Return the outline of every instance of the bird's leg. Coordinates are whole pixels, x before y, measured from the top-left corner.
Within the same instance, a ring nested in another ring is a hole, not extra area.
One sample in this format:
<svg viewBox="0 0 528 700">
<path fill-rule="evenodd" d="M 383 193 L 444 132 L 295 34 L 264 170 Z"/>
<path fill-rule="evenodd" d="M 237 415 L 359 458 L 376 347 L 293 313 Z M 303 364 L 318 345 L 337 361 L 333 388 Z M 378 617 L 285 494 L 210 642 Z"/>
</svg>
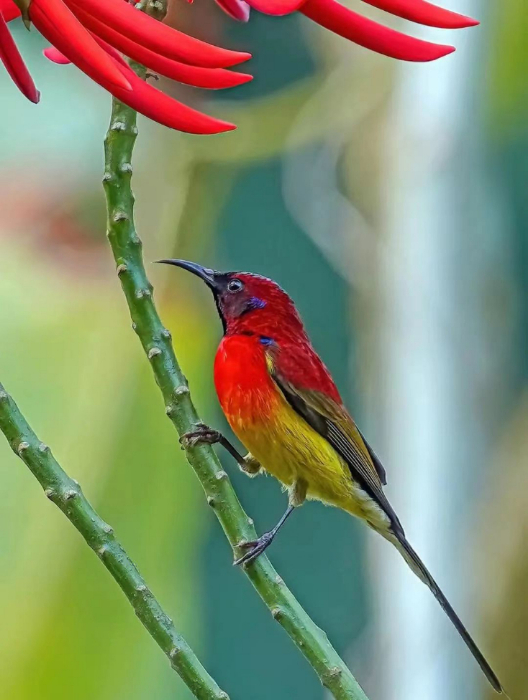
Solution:
<svg viewBox="0 0 528 700">
<path fill-rule="evenodd" d="M 256 540 L 242 543 L 238 546 L 248 550 L 245 554 L 234 562 L 234 565 L 248 564 L 252 562 L 262 554 L 272 542 L 279 531 L 295 508 L 303 504 L 306 497 L 307 485 L 304 480 L 297 480 L 291 489 L 289 495 L 289 504 L 287 509 L 275 527 L 270 531 L 265 533 Z"/>
<path fill-rule="evenodd" d="M 261 470 L 261 464 L 249 453 L 244 457 L 228 439 L 220 432 L 209 427 L 203 423 L 198 423 L 193 431 L 186 433 L 180 437 L 180 443 L 186 447 L 193 447 L 201 443 L 213 445 L 214 444 L 221 444 L 237 462 L 242 470 L 250 476 L 256 476 Z"/>
</svg>

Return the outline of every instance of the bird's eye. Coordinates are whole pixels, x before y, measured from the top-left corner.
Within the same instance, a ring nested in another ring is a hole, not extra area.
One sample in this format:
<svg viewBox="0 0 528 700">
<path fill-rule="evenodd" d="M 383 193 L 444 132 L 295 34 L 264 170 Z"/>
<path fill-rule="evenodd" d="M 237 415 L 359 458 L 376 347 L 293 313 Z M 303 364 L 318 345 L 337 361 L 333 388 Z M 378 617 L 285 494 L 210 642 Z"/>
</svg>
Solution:
<svg viewBox="0 0 528 700">
<path fill-rule="evenodd" d="M 239 292 L 243 287 L 244 286 L 242 282 L 238 279 L 233 279 L 228 282 L 227 288 L 229 292 L 234 293 Z"/>
</svg>

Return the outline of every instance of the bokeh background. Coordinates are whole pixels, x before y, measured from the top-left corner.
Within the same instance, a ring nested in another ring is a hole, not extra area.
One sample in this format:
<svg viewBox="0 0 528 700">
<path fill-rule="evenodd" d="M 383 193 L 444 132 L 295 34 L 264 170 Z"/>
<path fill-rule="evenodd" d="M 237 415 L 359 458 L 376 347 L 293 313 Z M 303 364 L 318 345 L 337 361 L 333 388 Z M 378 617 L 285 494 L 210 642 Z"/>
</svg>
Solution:
<svg viewBox="0 0 528 700">
<path fill-rule="evenodd" d="M 293 295 L 314 340 L 363 430 L 388 467 L 388 493 L 412 541 L 479 642 L 514 700 L 528 696 L 528 84 L 526 80 L 528 15 L 524 1 L 457 0 L 443 3 L 482 20 L 479 28 L 453 33 L 404 27 L 416 35 L 456 43 L 457 53 L 431 65 L 400 64 L 350 44 L 296 16 L 276 20 L 254 14 L 249 25 L 238 26 L 205 0 L 190 5 L 174 0 L 171 21 L 200 37 L 253 52 L 254 83 L 215 96 L 164 82 L 163 89 L 239 124 L 237 133 L 218 137 L 186 137 L 140 119 L 134 174 L 138 223 L 147 259 L 186 257 L 220 269 L 245 269 L 274 277 Z M 105 238 L 105 212 L 101 188 L 102 142 L 109 115 L 109 97 L 72 67 L 53 66 L 42 57 L 43 40 L 13 23 L 14 33 L 43 96 L 39 107 L 28 104 L 1 72 L 0 197 L 0 377 L 35 428 L 115 530 L 177 625 L 233 700 L 320 700 L 326 696 L 314 675 L 232 562 L 230 550 L 182 453 L 131 325 Z M 0 442 L 0 696 L 6 700 L 188 700 L 191 696 L 137 620 L 114 582 L 4 442 Z M 325 630 L 373 700 L 484 700 L 492 697 L 477 667 L 433 599 L 389 546 L 345 514 L 312 503 L 294 515 L 269 553 L 274 563 L 307 610 Z M 221 330 L 208 291 L 183 271 L 150 267 L 158 303 L 204 420 L 227 431 L 212 389 L 212 361 Z M 261 532 L 276 523 L 286 499 L 273 479 L 248 480 L 221 454 L 242 501 Z M 390 18 L 356 0 L 350 6 L 390 23 Z"/>
</svg>

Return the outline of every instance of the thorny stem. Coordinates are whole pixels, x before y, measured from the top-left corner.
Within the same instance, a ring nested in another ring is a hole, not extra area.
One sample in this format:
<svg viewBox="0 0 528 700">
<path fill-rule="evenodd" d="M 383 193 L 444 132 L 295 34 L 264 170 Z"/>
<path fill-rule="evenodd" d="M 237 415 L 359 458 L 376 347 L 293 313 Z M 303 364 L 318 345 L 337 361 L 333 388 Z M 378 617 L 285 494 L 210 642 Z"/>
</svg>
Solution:
<svg viewBox="0 0 528 700">
<path fill-rule="evenodd" d="M 52 454 L 48 446 L 40 441 L 23 416 L 14 401 L 0 383 L 0 429 L 6 437 L 12 449 L 28 467 L 44 489 L 46 495 L 65 515 L 96 553 L 129 600 L 136 614 L 147 630 L 169 659 L 171 665 L 199 700 L 229 700 L 228 696 L 208 674 L 186 642 L 177 632 L 171 620 L 158 602 L 108 524 L 104 522 L 85 497 L 78 483 L 69 477 Z"/>
<path fill-rule="evenodd" d="M 105 142 L 105 172 L 103 180 L 107 201 L 107 233 L 134 327 L 150 363 L 164 400 L 166 413 L 176 428 L 180 436 L 193 430 L 200 421 L 192 402 L 187 382 L 175 357 L 170 334 L 161 321 L 153 301 L 153 288 L 147 277 L 142 256 L 142 243 L 135 229 L 133 213 L 134 199 L 131 187 L 132 154 L 137 132 L 135 111 L 114 99 L 109 130 Z M 266 556 L 262 556 L 244 571 L 278 623 L 283 627 L 311 665 L 323 683 L 337 700 L 367 700 L 363 691 L 322 630 L 318 628 L 291 593 Z M 229 480 L 211 446 L 202 444 L 185 448 L 187 458 L 201 482 L 207 498 L 237 556 L 242 555 L 239 543 L 256 539 L 256 533 L 252 522 L 244 511 Z"/>
</svg>

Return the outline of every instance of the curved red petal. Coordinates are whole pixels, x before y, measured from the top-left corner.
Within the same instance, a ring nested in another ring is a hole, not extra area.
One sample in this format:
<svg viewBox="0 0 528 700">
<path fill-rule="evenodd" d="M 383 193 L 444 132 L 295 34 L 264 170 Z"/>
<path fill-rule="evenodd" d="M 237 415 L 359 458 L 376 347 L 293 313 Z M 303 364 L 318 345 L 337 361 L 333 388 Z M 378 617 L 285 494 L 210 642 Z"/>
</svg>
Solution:
<svg viewBox="0 0 528 700">
<path fill-rule="evenodd" d="M 455 50 L 453 46 L 441 45 L 414 38 L 379 24 L 356 13 L 341 5 L 333 0 L 306 0 L 300 11 L 318 24 L 359 45 L 390 57 L 402 60 L 418 62 L 432 61 L 451 53 Z"/>
<path fill-rule="evenodd" d="M 38 103 L 40 98 L 40 94 L 35 85 L 10 33 L 2 13 L 0 13 L 0 58 L 13 81 L 26 98 L 34 103 Z"/>
<path fill-rule="evenodd" d="M 169 59 L 144 47 L 99 21 L 92 16 L 77 8 L 77 15 L 87 28 L 132 59 L 146 66 L 151 70 L 164 76 L 185 84 L 208 89 L 220 89 L 238 86 L 252 80 L 252 75 L 221 69 L 204 68 L 190 65 Z"/>
<path fill-rule="evenodd" d="M 248 60 L 252 55 L 246 53 L 233 51 L 221 48 L 196 39 L 168 26 L 137 10 L 133 6 L 122 0 L 65 0 L 74 13 L 79 8 L 90 14 L 120 33 L 150 49 L 169 58 L 204 67 L 221 68 L 232 66 Z"/>
<path fill-rule="evenodd" d="M 276 16 L 282 16 L 290 14 L 298 10 L 303 4 L 305 0 L 248 0 L 251 7 L 256 10 L 265 14 Z"/>
<path fill-rule="evenodd" d="M 21 12 L 17 5 L 11 0 L 0 0 L 0 13 L 2 14 L 5 21 L 8 22 L 20 16 Z"/>
<path fill-rule="evenodd" d="M 433 27 L 450 29 L 463 28 L 478 25 L 478 21 L 471 18 L 437 6 L 424 0 L 364 0 L 366 3 L 399 17 L 424 25 Z"/>
<path fill-rule="evenodd" d="M 43 55 L 49 60 L 54 63 L 62 65 L 66 65 L 72 62 L 63 54 L 59 50 L 52 46 L 47 48 L 43 50 Z"/>
<path fill-rule="evenodd" d="M 244 0 L 215 0 L 217 4 L 224 12 L 237 21 L 246 22 L 250 19 L 250 5 Z"/>
<path fill-rule="evenodd" d="M 100 48 L 89 33 L 61 0 L 32 0 L 29 11 L 31 20 L 44 37 L 85 73 L 90 74 L 89 71 L 95 71 L 103 79 L 125 90 L 131 89 L 122 73 L 108 56 L 105 51 Z"/>
<path fill-rule="evenodd" d="M 145 116 L 167 127 L 180 131 L 193 134 L 216 134 L 236 129 L 235 125 L 212 117 L 193 109 L 158 90 L 139 78 L 121 58 L 120 58 L 122 70 L 132 86 L 132 91 L 126 91 L 119 89 L 112 91 L 115 96 L 129 106 Z"/>
</svg>

